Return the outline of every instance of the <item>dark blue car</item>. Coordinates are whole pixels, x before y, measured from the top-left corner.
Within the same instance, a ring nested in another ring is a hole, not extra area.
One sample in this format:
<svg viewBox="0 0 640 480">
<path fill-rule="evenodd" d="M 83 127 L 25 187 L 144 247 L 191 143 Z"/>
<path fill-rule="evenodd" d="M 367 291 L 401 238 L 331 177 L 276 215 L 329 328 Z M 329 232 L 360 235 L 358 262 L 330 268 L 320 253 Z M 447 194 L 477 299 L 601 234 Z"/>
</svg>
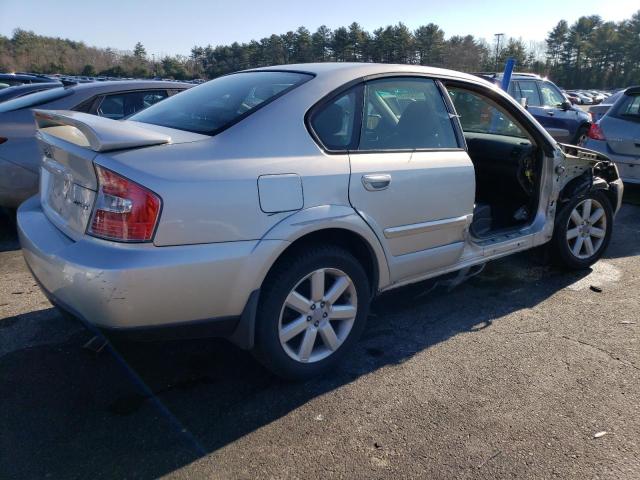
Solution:
<svg viewBox="0 0 640 480">
<path fill-rule="evenodd" d="M 591 124 L 591 119 L 589 115 L 578 107 L 572 105 L 557 86 L 549 80 L 534 74 L 514 73 L 511 78 L 508 93 L 522 104 L 526 104 L 526 108 L 547 131 L 557 140 L 562 143 L 577 144 L 585 138 Z M 498 84 L 502 81 L 502 74 L 478 74 L 484 78 Z"/>
</svg>

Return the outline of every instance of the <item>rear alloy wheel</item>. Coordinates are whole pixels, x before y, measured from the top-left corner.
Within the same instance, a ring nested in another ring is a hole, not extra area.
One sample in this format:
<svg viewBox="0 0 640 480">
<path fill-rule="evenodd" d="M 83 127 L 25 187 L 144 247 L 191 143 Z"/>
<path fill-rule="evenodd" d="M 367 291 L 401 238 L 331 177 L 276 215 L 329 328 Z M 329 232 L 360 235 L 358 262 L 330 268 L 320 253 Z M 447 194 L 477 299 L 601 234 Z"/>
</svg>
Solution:
<svg viewBox="0 0 640 480">
<path fill-rule="evenodd" d="M 613 212 L 607 197 L 601 192 L 591 192 L 585 196 L 574 199 L 564 208 L 556 222 L 556 230 L 554 234 L 554 245 L 557 256 L 565 265 L 571 268 L 587 268 L 599 259 L 608 245 L 612 231 Z"/>
<path fill-rule="evenodd" d="M 293 360 L 304 363 L 313 363 L 328 357 L 339 348 L 351 332 L 357 313 L 357 294 L 353 282 L 349 276 L 340 270 L 330 268 L 316 270 L 305 277 L 292 289 L 284 303 L 279 320 L 279 337 L 282 348 Z M 308 298 L 305 289 L 311 293 Z M 304 287 L 308 282 L 308 288 Z"/>
<path fill-rule="evenodd" d="M 368 279 L 362 267 L 351 254 L 337 247 L 316 247 L 302 256 L 293 256 L 278 264 L 268 278 L 262 291 L 256 326 L 256 356 L 275 373 L 285 378 L 301 380 L 319 374 L 337 364 L 357 339 L 364 327 L 370 298 Z"/>
</svg>

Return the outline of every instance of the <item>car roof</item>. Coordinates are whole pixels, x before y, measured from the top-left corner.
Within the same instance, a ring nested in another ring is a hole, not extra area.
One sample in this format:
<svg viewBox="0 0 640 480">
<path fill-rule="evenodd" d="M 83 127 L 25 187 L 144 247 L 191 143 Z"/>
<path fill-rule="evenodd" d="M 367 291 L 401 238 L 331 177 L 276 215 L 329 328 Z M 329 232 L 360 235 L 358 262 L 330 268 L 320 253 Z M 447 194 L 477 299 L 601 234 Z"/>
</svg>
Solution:
<svg viewBox="0 0 640 480">
<path fill-rule="evenodd" d="M 0 80 L 12 80 L 24 82 L 41 83 L 46 83 L 58 81 L 43 75 L 39 75 L 19 73 L 0 73 Z"/>
<path fill-rule="evenodd" d="M 325 62 L 323 63 L 309 63 L 293 64 L 264 67 L 247 70 L 248 71 L 288 71 L 310 73 L 320 78 L 322 77 L 327 78 L 333 75 L 337 75 L 344 79 L 349 78 L 354 80 L 358 78 L 379 74 L 398 73 L 407 74 L 416 73 L 424 75 L 429 75 L 456 78 L 477 82 L 479 77 L 458 71 L 426 66 L 401 64 L 362 63 L 352 62 Z"/>
<path fill-rule="evenodd" d="M 0 101 L 6 100 L 27 94 L 27 93 L 39 91 L 54 88 L 58 88 L 63 86 L 61 82 L 55 81 L 50 82 L 43 82 L 39 83 L 25 84 L 13 86 L 0 90 Z"/>
</svg>

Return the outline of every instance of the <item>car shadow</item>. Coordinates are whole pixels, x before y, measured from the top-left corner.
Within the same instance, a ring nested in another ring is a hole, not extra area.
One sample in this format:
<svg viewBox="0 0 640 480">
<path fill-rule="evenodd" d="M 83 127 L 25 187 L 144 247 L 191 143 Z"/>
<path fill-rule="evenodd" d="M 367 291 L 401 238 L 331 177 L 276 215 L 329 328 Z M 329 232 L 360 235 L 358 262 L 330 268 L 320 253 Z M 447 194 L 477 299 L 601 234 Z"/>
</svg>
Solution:
<svg viewBox="0 0 640 480">
<path fill-rule="evenodd" d="M 101 472 L 108 477 L 157 478 L 201 458 L 284 416 L 309 401 L 383 367 L 400 364 L 427 349 L 456 335 L 472 335 L 503 320 L 509 313 L 534 306 L 588 273 L 567 273 L 532 261 L 528 253 L 489 264 L 483 273 L 448 292 L 446 286 L 425 282 L 386 293 L 374 301 L 365 332 L 346 365 L 326 376 L 303 383 L 289 383 L 276 378 L 255 361 L 250 354 L 220 340 L 143 343 L 122 342 L 110 344 L 101 353 L 82 347 L 93 334 L 78 329 L 62 342 L 31 345 L 0 357 L 1 392 L 0 398 L 2 470 L 7 478 L 62 477 L 86 477 Z M 1 336 L 19 327 L 37 312 L 3 320 Z M 55 308 L 48 311 L 50 328 L 67 325 Z"/>
<path fill-rule="evenodd" d="M 505 320 L 509 314 L 538 305 L 562 289 L 581 280 L 591 272 L 565 272 L 537 260 L 537 252 L 525 253 L 489 263 L 483 272 L 454 288 L 430 281 L 394 290 L 374 300 L 365 333 L 346 362 L 336 371 L 305 383 L 287 383 L 273 376 L 247 353 L 224 341 L 212 339 L 149 343 L 116 342 L 101 349 L 98 341 L 84 347 L 93 335 L 52 308 L 0 320 L 0 420 L 3 427 L 0 437 L 0 478 L 132 477 L 153 479 L 177 470 L 285 416 L 306 403 L 380 369 L 402 364 L 422 352 L 457 335 L 474 335 Z M 635 255 L 635 238 L 620 229 L 614 234 L 608 258 Z M 628 228 L 640 228 L 639 207 L 626 206 L 621 213 L 630 217 Z M 23 347 L 5 348 L 9 338 L 25 338 Z"/>
<path fill-rule="evenodd" d="M 18 250 L 20 247 L 15 226 L 15 212 L 4 209 L 0 206 L 0 252 Z"/>
</svg>

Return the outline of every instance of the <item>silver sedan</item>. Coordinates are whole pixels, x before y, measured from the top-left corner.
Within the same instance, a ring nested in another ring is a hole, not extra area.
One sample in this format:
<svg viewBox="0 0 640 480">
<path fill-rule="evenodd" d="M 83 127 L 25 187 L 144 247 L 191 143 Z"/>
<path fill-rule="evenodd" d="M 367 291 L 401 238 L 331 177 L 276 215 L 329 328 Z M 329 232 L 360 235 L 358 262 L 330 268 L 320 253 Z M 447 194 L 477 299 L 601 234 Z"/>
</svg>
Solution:
<svg viewBox="0 0 640 480">
<path fill-rule="evenodd" d="M 574 146 L 560 145 L 510 96 L 478 77 L 452 71 L 415 66 L 338 63 L 293 65 L 247 71 L 221 77 L 157 104 L 121 122 L 77 112 L 35 110 L 42 153 L 40 195 L 27 200 L 18 210 L 18 226 L 25 259 L 42 288 L 56 306 L 109 334 L 145 338 L 220 335 L 250 350 L 277 374 L 290 378 L 308 378 L 340 363 L 363 331 L 371 298 L 380 292 L 454 271 L 469 276 L 487 261 L 548 243 L 558 261 L 571 268 L 585 268 L 597 261 L 606 249 L 623 192 L 616 168 L 605 156 Z"/>
</svg>

